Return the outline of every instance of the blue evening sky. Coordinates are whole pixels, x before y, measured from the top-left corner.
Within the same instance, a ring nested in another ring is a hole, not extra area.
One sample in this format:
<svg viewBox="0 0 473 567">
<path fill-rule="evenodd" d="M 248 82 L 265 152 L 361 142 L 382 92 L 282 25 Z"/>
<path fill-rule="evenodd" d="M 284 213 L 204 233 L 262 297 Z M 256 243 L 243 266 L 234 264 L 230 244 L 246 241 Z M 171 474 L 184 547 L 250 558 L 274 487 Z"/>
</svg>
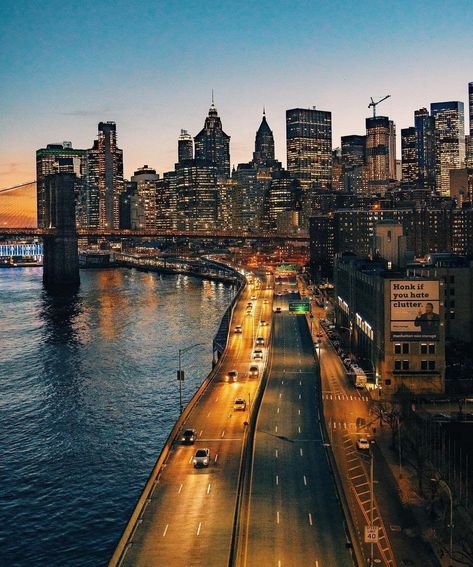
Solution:
<svg viewBox="0 0 473 567">
<path fill-rule="evenodd" d="M 467 83 L 473 80 L 473 1 L 314 1 L 283 0 L 252 2 L 192 0 L 170 1 L 63 1 L 3 0 L 0 7 L 0 133 L 0 187 L 35 178 L 34 151 L 48 143 L 71 139 L 75 147 L 91 147 L 100 119 L 117 121 L 119 145 L 124 151 L 126 177 L 145 162 L 161 173 L 172 168 L 176 158 L 178 133 L 185 127 L 193 136 L 200 130 L 208 110 L 212 88 L 225 131 L 231 136 L 231 160 L 233 164 L 251 159 L 255 133 L 265 104 L 269 124 L 275 133 L 277 157 L 285 163 L 285 109 L 301 106 L 333 111 L 333 147 L 339 146 L 341 134 L 364 133 L 369 97 L 392 96 L 378 108 L 395 121 L 398 131 L 412 124 L 414 110 L 438 100 L 467 100 Z"/>
</svg>

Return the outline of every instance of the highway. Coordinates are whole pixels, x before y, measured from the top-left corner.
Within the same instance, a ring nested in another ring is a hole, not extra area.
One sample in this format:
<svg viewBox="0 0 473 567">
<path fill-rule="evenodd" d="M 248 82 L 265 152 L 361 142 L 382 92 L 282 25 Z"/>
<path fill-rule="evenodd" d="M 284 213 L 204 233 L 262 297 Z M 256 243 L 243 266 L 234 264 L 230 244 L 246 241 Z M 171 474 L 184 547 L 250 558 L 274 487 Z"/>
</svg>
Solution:
<svg viewBox="0 0 473 567">
<path fill-rule="evenodd" d="M 183 428 L 196 428 L 198 438 L 194 445 L 186 445 L 176 442 L 139 520 L 132 533 L 131 540 L 119 565 L 123 566 L 162 567 L 223 566 L 228 564 L 235 508 L 235 503 L 245 422 L 249 419 L 247 411 L 234 411 L 233 405 L 235 398 L 243 398 L 251 405 L 260 379 L 249 378 L 248 371 L 251 364 L 255 364 L 252 358 L 256 337 L 263 336 L 267 344 L 270 326 L 259 326 L 260 320 L 272 321 L 272 291 L 264 286 L 259 290 L 248 285 L 235 310 L 230 333 L 229 347 L 224 356 L 221 370 L 214 381 L 206 390 L 189 416 Z M 195 469 L 192 462 L 195 451 L 200 448 L 210 448 L 210 467 Z M 239 371 L 237 383 L 225 383 L 225 374 L 232 369 Z M 242 334 L 234 333 L 234 326 L 242 324 Z M 246 313 L 246 303 L 252 301 L 251 315 Z M 262 349 L 265 359 L 267 350 L 265 345 Z M 264 362 L 259 362 L 261 375 Z M 255 295 L 258 300 L 250 300 Z"/>
<path fill-rule="evenodd" d="M 240 565 L 251 567 L 306 567 L 335 567 L 354 566 L 350 551 L 345 545 L 347 541 L 343 517 L 323 442 L 320 421 L 322 414 L 316 392 L 317 382 L 312 343 L 304 316 L 289 314 L 286 303 L 290 299 L 298 299 L 298 295 L 286 294 L 275 301 L 275 306 L 281 306 L 282 312 L 274 315 L 272 351 L 270 357 L 270 373 L 258 417 L 248 502 L 245 512 Z"/>
</svg>

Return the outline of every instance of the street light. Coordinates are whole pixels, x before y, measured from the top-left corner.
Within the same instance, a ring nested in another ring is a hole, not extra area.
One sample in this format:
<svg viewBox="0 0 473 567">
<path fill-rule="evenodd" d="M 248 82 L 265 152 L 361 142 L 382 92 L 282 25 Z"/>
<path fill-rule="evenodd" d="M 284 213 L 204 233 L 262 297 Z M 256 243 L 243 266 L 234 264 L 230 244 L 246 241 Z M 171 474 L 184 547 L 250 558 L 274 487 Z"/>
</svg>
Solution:
<svg viewBox="0 0 473 567">
<path fill-rule="evenodd" d="M 204 343 L 196 343 L 186 348 L 178 350 L 178 367 L 177 378 L 179 382 L 179 410 L 181 415 L 183 411 L 182 394 L 182 383 L 184 380 L 184 372 L 181 365 L 182 355 L 194 348 L 198 346 L 202 346 Z"/>
<path fill-rule="evenodd" d="M 449 544 L 450 552 L 450 567 L 452 567 L 453 555 L 453 499 L 451 490 L 447 482 L 443 479 L 439 479 L 431 478 L 430 480 L 434 483 L 441 485 L 442 484 L 446 488 L 450 501 L 450 521 L 449 525 L 450 531 L 450 540 Z"/>
</svg>

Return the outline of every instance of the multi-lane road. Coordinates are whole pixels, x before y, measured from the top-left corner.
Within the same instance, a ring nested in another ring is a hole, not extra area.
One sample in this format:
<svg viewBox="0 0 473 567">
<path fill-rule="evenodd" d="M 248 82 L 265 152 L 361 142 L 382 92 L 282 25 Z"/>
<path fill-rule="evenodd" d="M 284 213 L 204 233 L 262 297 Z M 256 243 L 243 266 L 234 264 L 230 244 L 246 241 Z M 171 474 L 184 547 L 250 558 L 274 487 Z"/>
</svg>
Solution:
<svg viewBox="0 0 473 567">
<path fill-rule="evenodd" d="M 248 504 L 245 513 L 240 565 L 249 566 L 276 566 L 341 567 L 354 565 L 347 546 L 344 521 L 323 442 L 321 426 L 322 413 L 317 393 L 318 383 L 312 343 L 304 316 L 290 314 L 287 310 L 287 300 L 299 298 L 295 295 L 286 295 L 275 302 L 275 306 L 281 306 L 281 313 L 274 316 L 273 338 L 268 381 L 258 416 Z"/>
<path fill-rule="evenodd" d="M 206 565 L 223 566 L 228 564 L 231 542 L 244 430 L 248 417 L 248 411 L 235 411 L 233 405 L 236 398 L 242 398 L 251 404 L 260 379 L 249 378 L 249 367 L 256 363 L 252 359 L 256 337 L 263 337 L 268 340 L 270 326 L 260 326 L 260 320 L 271 322 L 272 306 L 272 291 L 264 285 L 259 290 L 248 285 L 235 310 L 228 347 L 220 371 L 201 397 L 185 423 L 184 428 L 196 428 L 197 439 L 194 445 L 186 446 L 177 441 L 173 446 L 169 457 L 147 502 L 119 564 L 123 566 L 162 567 L 186 567 Z M 210 448 L 210 464 L 207 468 L 195 469 L 192 462 L 195 451 L 200 448 Z M 238 373 L 238 380 L 234 383 L 225 383 L 225 377 L 228 371 L 235 369 Z M 267 348 L 262 346 L 264 361 L 256 362 L 262 371 L 267 355 Z M 242 333 L 234 333 L 234 326 L 242 325 Z M 248 301 L 254 304 L 248 315 L 246 307 Z"/>
</svg>

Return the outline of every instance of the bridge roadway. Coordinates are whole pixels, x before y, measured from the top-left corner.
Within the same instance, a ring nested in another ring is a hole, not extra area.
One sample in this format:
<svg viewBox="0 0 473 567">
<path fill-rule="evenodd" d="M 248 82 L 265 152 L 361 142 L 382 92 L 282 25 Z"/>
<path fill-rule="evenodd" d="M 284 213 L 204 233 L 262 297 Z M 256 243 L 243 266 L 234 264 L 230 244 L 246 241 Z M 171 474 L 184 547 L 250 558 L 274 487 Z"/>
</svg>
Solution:
<svg viewBox="0 0 473 567">
<path fill-rule="evenodd" d="M 347 540 L 344 527 L 344 521 L 322 438 L 320 422 L 323 417 L 316 390 L 318 386 L 312 344 L 305 317 L 287 313 L 287 300 L 299 297 L 289 294 L 275 300 L 275 306 L 282 306 L 282 313 L 274 316 L 269 378 L 258 417 L 249 503 L 247 514 L 242 565 L 246 567 L 343 567 L 353 566 L 351 555 L 345 544 Z"/>
<path fill-rule="evenodd" d="M 238 397 L 253 401 L 259 380 L 247 377 L 256 336 L 262 336 L 268 340 L 270 326 L 259 327 L 259 320 L 271 321 L 272 307 L 272 290 L 263 287 L 259 291 L 248 285 L 235 310 L 232 325 L 242 324 L 243 334 L 235 334 L 232 327 L 228 348 L 224 357 L 221 371 L 202 396 L 185 423 L 185 428 L 196 428 L 199 437 L 194 445 L 186 446 L 175 443 L 144 512 L 131 537 L 132 544 L 127 547 L 121 566 L 161 567 L 228 566 L 244 428 L 244 423 L 248 418 L 248 411 L 233 411 L 233 402 Z M 196 449 L 207 447 L 211 453 L 210 467 L 196 470 L 191 462 Z M 236 369 L 239 375 L 236 383 L 224 383 L 226 371 Z M 253 302 L 253 315 L 246 315 L 246 304 L 254 294 L 259 298 Z M 263 364 L 258 362 L 261 374 Z M 265 358 L 267 348 L 263 348 Z"/>
</svg>

